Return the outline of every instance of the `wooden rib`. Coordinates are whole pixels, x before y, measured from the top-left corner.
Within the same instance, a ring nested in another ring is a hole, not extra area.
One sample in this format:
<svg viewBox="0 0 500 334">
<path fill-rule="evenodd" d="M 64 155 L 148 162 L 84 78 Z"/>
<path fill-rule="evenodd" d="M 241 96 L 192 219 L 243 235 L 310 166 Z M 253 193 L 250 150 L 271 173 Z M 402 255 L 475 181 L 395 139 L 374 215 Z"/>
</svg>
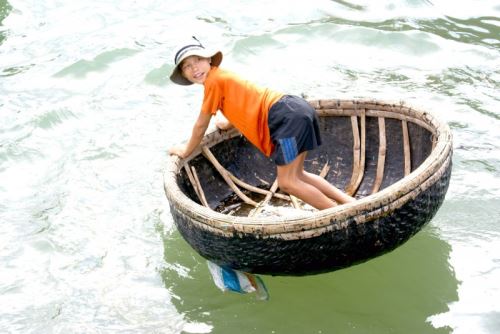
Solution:
<svg viewBox="0 0 500 334">
<path fill-rule="evenodd" d="M 228 175 L 235 184 L 247 190 L 264 195 L 266 195 L 270 193 L 270 191 L 265 189 L 259 188 L 249 184 L 244 181 L 239 179 L 221 165 L 219 164 L 221 169 Z M 278 193 L 274 193 L 273 196 L 278 198 L 281 199 L 290 201 L 290 199 L 288 195 Z M 267 182 L 264 180 L 258 179 L 262 182 Z"/>
<path fill-rule="evenodd" d="M 325 178 L 326 178 L 327 175 L 330 169 L 330 168 L 328 160 L 323 167 L 319 175 L 320 177 Z"/>
<path fill-rule="evenodd" d="M 204 155 L 213 165 L 215 167 L 226 182 L 239 198 L 243 200 L 244 202 L 253 206 L 259 205 L 254 201 L 241 192 L 241 191 L 235 184 L 229 176 L 228 173 L 217 160 L 210 150 L 207 146 L 202 146 L 202 151 Z"/>
<path fill-rule="evenodd" d="M 365 165 L 366 149 L 366 118 L 364 110 L 361 114 L 361 143 L 360 154 L 361 152 L 360 165 L 359 170 L 358 177 L 355 184 L 354 194 L 355 194 L 358 188 L 361 183 L 364 176 Z"/>
<path fill-rule="evenodd" d="M 378 117 L 379 131 L 379 149 L 377 166 L 376 177 L 373 186 L 372 190 L 372 194 L 378 192 L 382 183 L 385 166 L 386 148 L 386 138 L 385 121 L 385 117 Z"/>
<path fill-rule="evenodd" d="M 404 175 L 406 176 L 410 174 L 411 170 L 411 158 L 410 147 L 408 130 L 407 121 L 403 119 L 402 124 L 403 137 L 404 147 Z"/>
<path fill-rule="evenodd" d="M 349 184 L 346 186 L 345 191 L 348 195 L 352 195 L 354 193 L 353 189 L 359 172 L 360 154 L 360 142 L 358 125 L 357 116 L 351 116 L 351 121 L 353 136 L 353 169 L 351 178 Z"/>
<path fill-rule="evenodd" d="M 191 166 L 193 177 L 194 175 L 194 180 L 198 189 L 199 195 L 201 201 L 204 206 L 209 207 L 207 200 L 200 182 L 199 179 L 198 175 L 194 166 Z"/>
<path fill-rule="evenodd" d="M 365 162 L 366 131 L 366 118 L 364 110 L 361 113 L 361 134 L 360 136 L 357 126 L 357 118 L 355 122 L 352 122 L 353 126 L 353 132 L 357 132 L 358 141 L 357 145 L 358 149 L 358 153 L 357 165 L 353 164 L 353 174 L 348 188 L 346 191 L 350 196 L 354 196 L 358 189 L 361 183 L 364 176 Z M 356 156 L 354 161 L 356 163 Z M 361 137 L 359 140 L 359 136 Z M 356 149 L 356 142 L 355 147 Z"/>
<path fill-rule="evenodd" d="M 183 166 L 185 170 L 189 180 L 201 204 L 202 203 L 204 206 L 200 192 L 199 188 L 198 187 L 199 183 L 197 183 L 195 179 L 191 169 L 188 163 L 184 163 Z"/>
<path fill-rule="evenodd" d="M 254 176 L 263 184 L 268 185 L 269 185 L 269 182 L 268 182 L 257 175 Z"/>
<path fill-rule="evenodd" d="M 366 116 L 371 117 L 382 117 L 400 120 L 406 120 L 419 126 L 425 129 L 435 135 L 436 133 L 436 129 L 431 121 L 426 122 L 421 119 L 414 113 L 408 114 L 404 114 L 400 112 L 395 112 L 394 109 L 390 109 L 394 111 L 391 111 L 382 109 L 380 106 L 360 105 L 359 107 L 363 106 L 365 111 Z M 318 115 L 345 116 L 359 116 L 360 114 L 359 109 L 338 109 L 334 108 L 332 109 L 324 109 L 318 110 Z"/>
<path fill-rule="evenodd" d="M 269 192 L 270 192 L 265 198 L 263 202 L 266 203 L 270 200 L 272 196 L 276 191 L 278 187 L 278 179 L 276 178 L 271 187 Z"/>
<path fill-rule="evenodd" d="M 289 195 L 291 202 L 293 207 L 297 209 L 302 209 L 301 204 L 300 206 L 299 200 L 298 198 L 292 195 Z"/>
<path fill-rule="evenodd" d="M 263 201 L 260 202 L 255 210 L 251 211 L 248 216 L 251 217 L 252 217 L 260 213 L 265 205 L 269 202 L 273 195 L 276 191 L 278 187 L 278 179 L 276 178 L 270 189 L 269 194 L 267 194 Z"/>
<path fill-rule="evenodd" d="M 401 120 L 405 120 L 409 122 L 413 123 L 425 129 L 434 135 L 436 134 L 436 130 L 433 126 L 432 124 L 429 124 L 420 119 L 406 115 L 398 113 L 380 110 L 367 110 L 366 114 L 371 117 L 382 117 L 396 119 Z"/>
</svg>

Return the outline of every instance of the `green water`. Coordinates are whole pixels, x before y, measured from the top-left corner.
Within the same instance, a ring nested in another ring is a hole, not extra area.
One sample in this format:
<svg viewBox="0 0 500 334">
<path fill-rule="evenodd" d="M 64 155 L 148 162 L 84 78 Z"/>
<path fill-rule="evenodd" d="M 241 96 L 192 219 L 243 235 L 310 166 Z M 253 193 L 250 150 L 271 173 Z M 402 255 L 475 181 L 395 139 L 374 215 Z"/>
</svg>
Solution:
<svg viewBox="0 0 500 334">
<path fill-rule="evenodd" d="M 306 2 L 264 1 L 68 1 L 0 0 L 0 333 L 500 333 L 500 5 L 495 1 L 340 1 L 314 0 Z M 221 293 L 213 283 L 206 264 L 179 235 L 174 226 L 162 188 L 162 173 L 167 159 L 166 148 L 187 138 L 201 103 L 202 87 L 178 87 L 169 82 L 174 49 L 185 37 L 195 35 L 225 52 L 222 65 L 262 85 L 293 94 L 303 94 L 311 98 L 373 98 L 404 102 L 434 112 L 451 126 L 454 138 L 453 174 L 444 205 L 426 228 L 397 250 L 366 263 L 333 273 L 307 277 L 263 277 L 271 295 L 269 301 L 259 301 L 252 295 Z"/>
</svg>

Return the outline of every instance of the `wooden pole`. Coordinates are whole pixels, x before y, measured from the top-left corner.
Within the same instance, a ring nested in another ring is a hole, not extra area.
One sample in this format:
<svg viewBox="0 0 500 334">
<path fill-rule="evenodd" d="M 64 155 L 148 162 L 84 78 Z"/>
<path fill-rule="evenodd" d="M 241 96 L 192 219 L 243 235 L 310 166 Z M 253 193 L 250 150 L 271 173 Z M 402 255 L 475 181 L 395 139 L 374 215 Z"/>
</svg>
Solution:
<svg viewBox="0 0 500 334">
<path fill-rule="evenodd" d="M 209 207 L 207 200 L 200 182 L 199 179 L 197 172 L 194 166 L 191 166 L 192 171 L 196 185 L 197 189 L 198 187 L 199 196 L 201 196 L 201 201 L 204 206 Z"/>
<path fill-rule="evenodd" d="M 221 165 L 218 162 L 219 168 L 225 172 L 235 184 L 247 190 L 264 195 L 266 195 L 270 193 L 268 190 L 256 187 L 247 183 L 244 181 L 239 179 Z M 290 199 L 288 195 L 278 193 L 274 193 L 273 196 L 277 197 L 277 198 L 290 201 Z M 212 153 L 213 158 L 216 160 L 215 155 L 214 157 Z M 261 179 L 262 182 L 266 183 L 266 181 L 262 180 Z M 212 163 L 213 165 L 213 162 L 209 159 Z"/>
<path fill-rule="evenodd" d="M 184 165 L 183 166 L 189 179 L 192 186 L 200 202 L 203 206 L 209 207 L 207 203 L 203 199 L 201 186 L 199 182 L 199 180 L 196 180 L 190 167 L 188 163 L 184 163 Z"/>
<path fill-rule="evenodd" d="M 243 200 L 244 202 L 253 206 L 259 205 L 254 201 L 241 192 L 241 190 L 237 187 L 228 174 L 228 172 L 220 164 L 207 146 L 202 146 L 202 151 L 204 155 L 213 165 L 215 167 L 226 182 L 239 198 Z"/>
<path fill-rule="evenodd" d="M 273 184 L 270 189 L 268 196 L 267 194 L 263 201 L 260 202 L 256 208 L 256 209 L 250 212 L 249 217 L 252 217 L 260 213 L 265 205 L 269 202 L 273 195 L 276 191 L 278 187 L 278 179 L 276 178 Z"/>
</svg>

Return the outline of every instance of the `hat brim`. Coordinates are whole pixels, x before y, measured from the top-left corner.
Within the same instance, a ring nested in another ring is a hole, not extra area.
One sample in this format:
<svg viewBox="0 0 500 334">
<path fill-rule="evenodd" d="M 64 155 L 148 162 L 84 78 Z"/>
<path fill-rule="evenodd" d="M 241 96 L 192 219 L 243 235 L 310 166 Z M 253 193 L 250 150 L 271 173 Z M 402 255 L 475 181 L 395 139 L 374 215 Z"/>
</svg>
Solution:
<svg viewBox="0 0 500 334">
<path fill-rule="evenodd" d="M 223 55 L 221 51 L 213 51 L 205 49 L 197 49 L 186 52 L 179 60 L 178 63 L 175 67 L 170 76 L 170 80 L 175 83 L 181 85 L 189 85 L 194 84 L 188 80 L 183 76 L 181 71 L 180 66 L 185 59 L 191 56 L 199 56 L 205 58 L 211 58 L 211 66 L 218 66 L 222 63 Z"/>
</svg>

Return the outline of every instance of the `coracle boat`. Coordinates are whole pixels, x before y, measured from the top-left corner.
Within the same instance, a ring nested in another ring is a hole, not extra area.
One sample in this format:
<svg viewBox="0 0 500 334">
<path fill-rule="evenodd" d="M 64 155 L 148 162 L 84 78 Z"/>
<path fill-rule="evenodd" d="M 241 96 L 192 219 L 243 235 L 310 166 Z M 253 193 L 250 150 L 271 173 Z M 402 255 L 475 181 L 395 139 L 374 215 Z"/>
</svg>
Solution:
<svg viewBox="0 0 500 334">
<path fill-rule="evenodd" d="M 305 170 L 321 175 L 336 186 L 357 198 L 355 202 L 319 211 L 300 211 L 288 216 L 262 216 L 254 214 L 268 201 L 278 201 L 284 205 L 297 204 L 293 197 L 276 192 L 276 169 L 274 163 L 263 155 L 235 130 L 223 131 L 215 130 L 205 136 L 199 149 L 186 159 L 171 157 L 164 175 L 164 187 L 174 221 L 183 238 L 202 256 L 220 265 L 252 273 L 278 275 L 309 275 L 336 270 L 360 263 L 388 252 L 401 245 L 421 229 L 434 216 L 444 199 L 450 180 L 452 161 L 452 137 L 448 126 L 428 112 L 417 110 L 400 103 L 393 104 L 375 100 L 317 100 L 310 102 L 319 115 L 323 143 L 318 149 L 308 153 L 305 164 Z M 226 208 L 234 206 L 234 202 L 258 208 L 244 214 L 233 214 Z"/>
</svg>

